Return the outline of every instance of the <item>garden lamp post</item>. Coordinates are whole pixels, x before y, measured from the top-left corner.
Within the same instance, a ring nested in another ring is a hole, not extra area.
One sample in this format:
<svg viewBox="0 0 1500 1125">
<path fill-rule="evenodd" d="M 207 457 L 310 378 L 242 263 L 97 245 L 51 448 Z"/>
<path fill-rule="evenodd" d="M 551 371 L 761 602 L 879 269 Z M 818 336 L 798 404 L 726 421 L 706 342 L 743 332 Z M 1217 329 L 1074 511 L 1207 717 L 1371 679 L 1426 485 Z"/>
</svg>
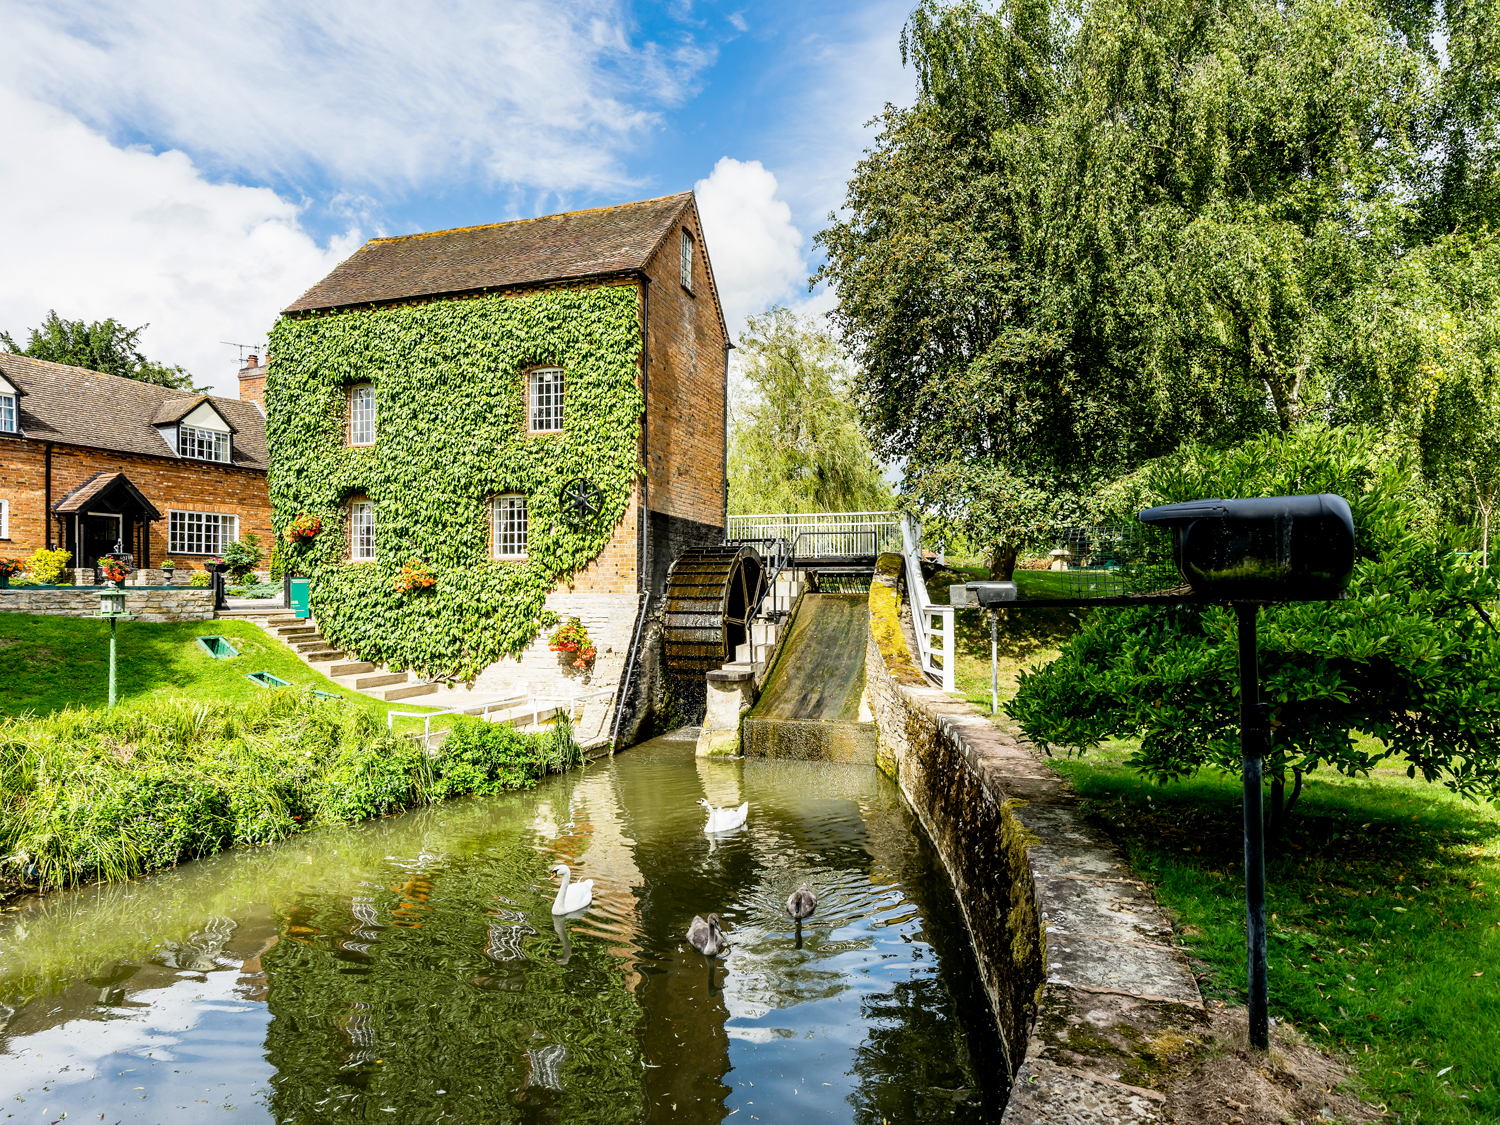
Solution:
<svg viewBox="0 0 1500 1125">
<path fill-rule="evenodd" d="M 117 587 L 107 586 L 100 591 L 100 610 L 98 616 L 109 620 L 110 628 L 108 694 L 108 707 L 112 709 L 117 703 L 117 621 L 133 617 L 126 609 L 124 590 Z"/>
</svg>

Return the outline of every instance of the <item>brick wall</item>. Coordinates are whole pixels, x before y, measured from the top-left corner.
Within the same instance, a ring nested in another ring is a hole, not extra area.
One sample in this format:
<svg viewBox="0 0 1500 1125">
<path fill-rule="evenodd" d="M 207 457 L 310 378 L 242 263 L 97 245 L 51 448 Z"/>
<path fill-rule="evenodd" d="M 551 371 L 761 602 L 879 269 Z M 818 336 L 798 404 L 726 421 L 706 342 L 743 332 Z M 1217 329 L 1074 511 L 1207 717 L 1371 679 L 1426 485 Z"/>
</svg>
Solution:
<svg viewBox="0 0 1500 1125">
<path fill-rule="evenodd" d="M 149 622 L 212 620 L 214 615 L 212 590 L 207 588 L 176 587 L 165 589 L 127 589 L 125 593 L 126 610 L 135 616 L 134 620 Z M 0 611 L 76 617 L 96 616 L 100 606 L 100 588 L 88 587 L 74 590 L 53 588 L 21 588 L 0 590 Z"/>
<path fill-rule="evenodd" d="M 725 508 L 725 339 L 696 209 L 691 207 L 649 263 L 648 412 L 648 503 L 650 510 L 722 528 Z M 680 227 L 686 226 L 694 240 L 694 289 L 690 292 L 680 283 Z"/>
<path fill-rule="evenodd" d="M 175 508 L 239 516 L 240 534 L 256 533 L 268 551 L 273 539 L 265 472 L 258 470 L 201 462 L 191 462 L 59 445 L 52 448 L 52 500 L 54 504 L 95 472 L 124 472 L 145 497 L 163 513 L 163 520 L 150 525 L 149 560 L 154 567 L 167 557 L 168 509 Z M 10 500 L 9 540 L 0 540 L 0 555 L 25 558 L 46 544 L 47 528 L 44 475 L 45 455 L 43 443 L 33 439 L 0 437 L 0 499 Z M 180 574 L 202 566 L 202 556 L 174 554 Z M 52 546 L 62 546 L 60 525 L 52 520 Z"/>
</svg>

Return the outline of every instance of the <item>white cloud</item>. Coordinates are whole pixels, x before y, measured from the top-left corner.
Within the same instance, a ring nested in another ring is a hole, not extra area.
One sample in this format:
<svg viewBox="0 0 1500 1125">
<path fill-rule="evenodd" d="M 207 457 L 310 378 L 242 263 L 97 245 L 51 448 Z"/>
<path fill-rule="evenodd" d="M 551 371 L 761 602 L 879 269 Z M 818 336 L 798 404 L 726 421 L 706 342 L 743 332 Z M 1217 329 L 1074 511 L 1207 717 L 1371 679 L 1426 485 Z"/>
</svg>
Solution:
<svg viewBox="0 0 1500 1125">
<path fill-rule="evenodd" d="M 731 337 L 737 337 L 747 315 L 759 312 L 776 302 L 791 303 L 801 291 L 808 272 L 801 249 L 805 237 L 792 222 L 790 206 L 778 198 L 777 178 L 758 161 L 743 162 L 726 156 L 719 160 L 710 176 L 697 182 L 695 189 L 707 244 Z"/>
<path fill-rule="evenodd" d="M 49 307 L 72 319 L 118 318 L 130 326 L 150 322 L 141 344 L 148 357 L 180 364 L 227 395 L 237 395 L 236 353 L 218 341 L 263 342 L 277 312 L 357 248 L 361 237 L 353 229 L 323 249 L 300 226 L 298 208 L 268 189 L 210 182 L 183 153 L 121 149 L 68 115 L 0 87 L 0 120 L 4 120 L 6 143 L 0 150 L 0 237 L 6 264 L 0 271 L 0 327 L 24 342 L 24 330 L 39 323 Z"/>
<path fill-rule="evenodd" d="M 67 4 L 0 0 L 0 71 L 14 87 L 75 114 L 114 139 L 140 137 L 189 152 L 212 171 L 268 179 L 332 178 L 344 192 L 370 185 L 399 190 L 481 179 L 551 192 L 618 189 L 629 184 L 616 153 L 656 123 L 658 110 L 687 98 L 716 53 L 685 39 L 674 44 L 631 44 L 628 5 L 616 0 L 335 0 L 309 4 L 277 0 L 159 0 L 88 0 Z"/>
</svg>

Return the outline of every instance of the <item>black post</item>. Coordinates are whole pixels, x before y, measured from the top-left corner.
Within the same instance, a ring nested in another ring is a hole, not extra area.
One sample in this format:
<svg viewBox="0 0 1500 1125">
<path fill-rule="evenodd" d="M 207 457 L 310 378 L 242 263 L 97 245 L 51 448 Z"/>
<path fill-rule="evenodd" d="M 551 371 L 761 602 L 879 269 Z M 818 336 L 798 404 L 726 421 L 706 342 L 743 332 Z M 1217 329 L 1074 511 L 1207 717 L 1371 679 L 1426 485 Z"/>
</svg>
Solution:
<svg viewBox="0 0 1500 1125">
<path fill-rule="evenodd" d="M 1240 603 L 1235 606 L 1237 616 L 1241 699 L 1241 731 L 1245 864 L 1249 1038 L 1252 1046 L 1264 1050 L 1269 1048 L 1264 836 L 1262 800 L 1263 759 L 1269 746 L 1269 710 L 1260 702 L 1257 643 L 1257 605 Z"/>
</svg>

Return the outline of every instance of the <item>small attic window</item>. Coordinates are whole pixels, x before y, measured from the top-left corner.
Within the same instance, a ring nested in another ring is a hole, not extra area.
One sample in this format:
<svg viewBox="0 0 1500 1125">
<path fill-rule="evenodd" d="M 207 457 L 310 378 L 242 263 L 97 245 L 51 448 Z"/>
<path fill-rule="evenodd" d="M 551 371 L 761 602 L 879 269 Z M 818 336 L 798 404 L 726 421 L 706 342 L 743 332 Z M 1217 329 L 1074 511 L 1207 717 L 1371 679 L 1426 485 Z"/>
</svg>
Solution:
<svg viewBox="0 0 1500 1125">
<path fill-rule="evenodd" d="M 693 291 L 693 237 L 687 230 L 683 230 L 681 238 L 680 259 L 680 269 L 681 283 L 688 291 Z"/>
<path fill-rule="evenodd" d="M 17 396 L 12 393 L 0 392 L 0 432 L 12 433 L 17 432 Z"/>
<path fill-rule="evenodd" d="M 186 425 L 180 425 L 179 430 L 179 455 L 188 458 L 227 463 L 230 459 L 230 434 Z"/>
</svg>

